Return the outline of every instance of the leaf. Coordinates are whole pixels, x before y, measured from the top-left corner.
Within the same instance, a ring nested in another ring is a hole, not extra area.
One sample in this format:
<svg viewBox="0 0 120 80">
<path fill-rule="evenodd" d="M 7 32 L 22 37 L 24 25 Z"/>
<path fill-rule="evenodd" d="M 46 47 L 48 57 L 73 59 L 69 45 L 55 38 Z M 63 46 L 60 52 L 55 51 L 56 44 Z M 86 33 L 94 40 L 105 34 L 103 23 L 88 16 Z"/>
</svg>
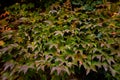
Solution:
<svg viewBox="0 0 120 80">
<path fill-rule="evenodd" d="M 11 71 L 14 67 L 16 65 L 12 62 L 14 61 L 8 61 L 10 62 L 6 62 L 4 65 L 4 71 L 6 71 L 9 67 Z"/>
<path fill-rule="evenodd" d="M 57 75 L 60 75 L 63 71 L 68 73 L 70 76 L 70 73 L 67 67 L 62 66 L 58 66 L 56 67 L 52 67 L 51 72 L 52 75 L 54 71 L 57 71 Z"/>
<path fill-rule="evenodd" d="M 0 18 L 8 16 L 10 13 L 9 11 L 4 11 L 6 12 L 2 14 L 1 13 Z"/>
<path fill-rule="evenodd" d="M 53 25 L 52 21 L 48 20 L 47 20 L 43 22 L 45 22 L 45 23 L 51 26 Z"/>
<path fill-rule="evenodd" d="M 60 74 L 62 70 L 60 66 L 56 67 L 54 67 L 51 69 L 51 73 L 52 75 L 54 71 L 57 71 L 57 75 L 61 75 Z"/>
<path fill-rule="evenodd" d="M 109 67 L 111 72 L 112 76 L 115 76 L 116 75 L 116 71 L 111 67 Z"/>
<path fill-rule="evenodd" d="M 24 74 L 28 71 L 29 67 L 30 66 L 24 65 L 20 67 L 19 74 L 22 70 L 24 73 Z"/>
<path fill-rule="evenodd" d="M 20 72 L 24 72 L 24 74 L 26 74 L 28 70 L 28 69 L 33 68 L 31 69 L 35 68 L 33 66 L 23 65 L 20 67 L 19 74 Z"/>
<path fill-rule="evenodd" d="M 83 54 L 80 56 L 84 59 L 86 59 L 88 57 L 84 54 Z"/>
<path fill-rule="evenodd" d="M 87 69 L 86 71 L 86 75 L 88 75 L 90 73 L 90 69 Z"/>
<path fill-rule="evenodd" d="M 77 1 L 78 2 L 73 1 L 72 0 L 72 4 L 76 6 L 80 6 L 81 2 L 80 0 L 79 2 Z"/>
<path fill-rule="evenodd" d="M 52 67 L 51 72 L 52 75 L 53 73 L 56 69 L 56 67 Z"/>
<path fill-rule="evenodd" d="M 57 14 L 57 11 L 55 10 L 50 10 L 49 13 L 52 14 Z"/>
<path fill-rule="evenodd" d="M 16 42 L 21 43 L 23 42 L 23 38 L 19 37 L 18 36 L 15 40 Z"/>
<path fill-rule="evenodd" d="M 52 58 L 53 58 L 53 57 L 49 55 L 45 55 L 45 59 L 46 61 Z"/>
<path fill-rule="evenodd" d="M 55 32 L 55 36 L 59 35 L 63 36 L 63 33 L 60 31 L 55 31 L 54 34 Z"/>
<path fill-rule="evenodd" d="M 57 24 L 61 25 L 62 23 L 63 25 L 63 22 L 59 20 L 58 22 L 57 20 Z"/>
<path fill-rule="evenodd" d="M 108 58 L 107 61 L 111 66 L 111 63 L 115 63 L 115 62 L 114 58 Z"/>
<path fill-rule="evenodd" d="M 107 63 L 103 63 L 103 67 L 105 71 L 108 71 L 108 68 Z"/>
<path fill-rule="evenodd" d="M 5 42 L 2 40 L 0 40 L 0 46 L 4 46 Z"/>
<path fill-rule="evenodd" d="M 89 39 L 94 39 L 95 37 L 95 35 L 93 34 L 89 34 L 91 35 L 87 35 L 86 38 Z"/>
<path fill-rule="evenodd" d="M 35 61 L 35 65 L 37 69 L 38 72 L 40 69 L 44 71 L 45 71 L 45 63 L 44 65 L 45 61 L 44 61 L 38 60 L 40 61 Z"/>
<path fill-rule="evenodd" d="M 67 66 L 66 68 L 65 66 L 64 70 L 69 76 L 70 74 L 70 72 Z"/>
</svg>

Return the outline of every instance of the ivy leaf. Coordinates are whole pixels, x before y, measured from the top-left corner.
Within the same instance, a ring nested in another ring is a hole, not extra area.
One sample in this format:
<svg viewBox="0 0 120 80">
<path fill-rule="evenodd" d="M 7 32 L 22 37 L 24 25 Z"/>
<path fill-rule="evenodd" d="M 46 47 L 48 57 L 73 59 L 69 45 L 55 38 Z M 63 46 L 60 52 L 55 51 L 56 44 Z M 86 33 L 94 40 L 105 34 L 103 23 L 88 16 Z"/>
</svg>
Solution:
<svg viewBox="0 0 120 80">
<path fill-rule="evenodd" d="M 45 61 L 46 60 L 38 60 L 40 61 L 35 61 L 35 65 L 37 69 L 38 72 L 40 69 L 44 71 L 45 71 L 45 63 L 44 65 Z"/>
<path fill-rule="evenodd" d="M 51 72 L 52 75 L 53 73 L 53 72 L 57 71 L 57 75 L 59 75 L 61 71 L 61 68 L 59 67 L 52 67 Z"/>
<path fill-rule="evenodd" d="M 22 72 L 20 71 L 24 72 L 24 74 L 28 71 L 29 67 L 30 66 L 24 65 L 22 67 L 21 65 L 19 72 Z"/>
<path fill-rule="evenodd" d="M 112 58 L 108 58 L 107 61 L 111 66 L 111 63 L 115 63 L 115 60 Z"/>
<path fill-rule="evenodd" d="M 86 71 L 86 75 L 88 75 L 90 72 L 91 71 L 89 67 Z"/>
<path fill-rule="evenodd" d="M 115 40 L 114 42 L 114 39 L 109 39 L 106 41 L 110 44 L 114 44 Z"/>
<path fill-rule="evenodd" d="M 60 31 L 55 31 L 54 34 L 55 32 L 55 36 L 59 35 L 63 36 L 63 33 Z"/>
<path fill-rule="evenodd" d="M 105 61 L 102 65 L 105 71 L 108 71 L 108 67 L 106 62 Z"/>
<path fill-rule="evenodd" d="M 109 67 L 111 72 L 112 76 L 115 76 L 116 75 L 116 71 L 111 67 Z"/>
<path fill-rule="evenodd" d="M 26 74 L 28 70 L 28 69 L 33 68 L 31 69 L 35 68 L 33 66 L 23 65 L 19 68 L 21 69 L 17 72 L 21 73 L 19 72 L 24 72 L 24 74 Z"/>
<path fill-rule="evenodd" d="M 14 61 L 8 61 L 10 62 L 6 62 L 4 65 L 4 71 L 6 71 L 9 67 L 11 71 L 14 67 L 16 65 L 12 62 Z"/>
<path fill-rule="evenodd" d="M 51 26 L 52 25 L 53 25 L 52 21 L 48 20 L 44 21 L 45 23 Z"/>
<path fill-rule="evenodd" d="M 69 75 L 70 75 L 70 71 L 69 71 L 68 67 L 65 66 L 63 70 Z"/>
<path fill-rule="evenodd" d="M 83 54 L 80 56 L 84 59 L 86 59 L 88 57 L 84 54 Z"/>
<path fill-rule="evenodd" d="M 57 67 L 53 67 L 51 70 L 51 74 L 53 74 L 54 71 L 57 71 L 57 75 L 60 75 L 63 71 L 68 73 L 70 76 L 70 73 L 67 67 L 61 66 L 55 66 Z"/>
</svg>

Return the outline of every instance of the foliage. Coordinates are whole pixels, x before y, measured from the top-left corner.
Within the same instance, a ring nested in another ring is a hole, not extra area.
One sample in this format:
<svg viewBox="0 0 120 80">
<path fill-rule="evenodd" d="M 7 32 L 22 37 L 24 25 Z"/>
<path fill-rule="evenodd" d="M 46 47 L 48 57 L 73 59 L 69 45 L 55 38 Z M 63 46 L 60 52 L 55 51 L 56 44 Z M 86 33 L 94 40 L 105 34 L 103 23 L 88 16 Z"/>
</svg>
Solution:
<svg viewBox="0 0 120 80">
<path fill-rule="evenodd" d="M 0 43 L 0 79 L 3 80 L 9 79 L 10 80 L 65 80 L 69 80 L 73 79 L 78 80 L 119 80 L 120 78 L 120 67 L 119 69 L 120 61 L 120 14 L 117 8 L 120 8 L 117 6 L 115 6 L 115 10 L 111 9 L 113 4 L 107 3 L 106 4 L 94 3 L 92 8 L 89 8 L 87 4 L 84 6 L 82 5 L 78 7 L 74 7 L 69 1 L 64 4 L 59 4 L 59 2 L 54 3 L 46 12 L 42 12 L 40 8 L 36 8 L 34 4 L 32 3 L 27 4 L 23 3 L 22 5 L 18 3 L 4 9 L 10 13 L 2 19 L 0 23 L 0 26 L 2 26 L 3 30 L 1 30 Z M 73 2 L 76 6 L 75 2 Z M 97 75 L 95 76 L 92 75 Z"/>
</svg>

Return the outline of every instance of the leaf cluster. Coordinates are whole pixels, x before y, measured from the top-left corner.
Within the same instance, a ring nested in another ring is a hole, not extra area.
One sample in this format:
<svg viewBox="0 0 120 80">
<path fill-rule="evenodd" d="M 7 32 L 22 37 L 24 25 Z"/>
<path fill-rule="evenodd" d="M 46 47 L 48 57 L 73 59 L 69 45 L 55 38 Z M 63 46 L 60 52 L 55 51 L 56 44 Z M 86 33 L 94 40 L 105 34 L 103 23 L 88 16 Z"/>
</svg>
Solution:
<svg viewBox="0 0 120 80">
<path fill-rule="evenodd" d="M 6 30 L 1 33 L 0 42 L 0 79 L 7 80 L 5 79 L 16 80 L 14 79 L 23 80 L 39 80 L 37 79 L 44 80 L 69 80 L 73 79 L 82 80 L 93 80 L 91 73 L 92 74 L 98 74 L 98 76 L 94 77 L 95 80 L 101 79 L 102 80 L 119 80 L 120 70 L 119 66 L 120 64 L 120 17 L 119 12 L 115 11 L 114 12 L 108 7 L 112 4 L 104 5 L 94 5 L 95 9 L 91 11 L 82 6 L 69 11 L 68 9 L 66 12 L 65 6 L 61 7 L 58 3 L 54 3 L 60 7 L 56 9 L 52 8 L 42 13 L 41 14 L 39 9 L 34 10 L 36 11 L 31 11 L 32 8 L 34 8 L 34 4 L 30 3 L 29 5 L 23 4 L 24 5 L 16 4 L 7 8 L 11 14 L 6 18 L 4 20 L 8 26 L 6 27 L 11 27 L 11 30 Z M 13 8 L 15 11 L 12 12 Z M 4 26 L 4 24 L 1 25 Z"/>
</svg>

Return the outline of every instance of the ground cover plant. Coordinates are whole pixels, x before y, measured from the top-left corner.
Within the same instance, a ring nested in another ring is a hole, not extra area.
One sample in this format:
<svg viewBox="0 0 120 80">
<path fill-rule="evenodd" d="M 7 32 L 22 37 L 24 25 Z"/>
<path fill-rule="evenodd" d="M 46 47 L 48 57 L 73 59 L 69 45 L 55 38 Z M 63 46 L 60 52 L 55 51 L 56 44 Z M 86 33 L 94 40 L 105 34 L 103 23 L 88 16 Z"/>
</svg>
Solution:
<svg viewBox="0 0 120 80">
<path fill-rule="evenodd" d="M 118 2 L 113 3 L 108 1 L 104 2 L 100 0 L 94 1 L 80 1 L 74 0 L 71 2 L 70 0 L 64 1 L 63 0 L 57 1 L 51 0 L 52 2 L 44 5 L 44 9 L 42 6 L 38 7 L 34 3 L 30 2 L 19 2 L 4 8 L 5 12 L 0 15 L 0 54 L 0 80 L 120 80 L 120 69 L 119 67 L 120 63 L 120 14 L 119 7 L 120 3 Z M 46 0 L 42 2 L 46 3 Z"/>
</svg>

